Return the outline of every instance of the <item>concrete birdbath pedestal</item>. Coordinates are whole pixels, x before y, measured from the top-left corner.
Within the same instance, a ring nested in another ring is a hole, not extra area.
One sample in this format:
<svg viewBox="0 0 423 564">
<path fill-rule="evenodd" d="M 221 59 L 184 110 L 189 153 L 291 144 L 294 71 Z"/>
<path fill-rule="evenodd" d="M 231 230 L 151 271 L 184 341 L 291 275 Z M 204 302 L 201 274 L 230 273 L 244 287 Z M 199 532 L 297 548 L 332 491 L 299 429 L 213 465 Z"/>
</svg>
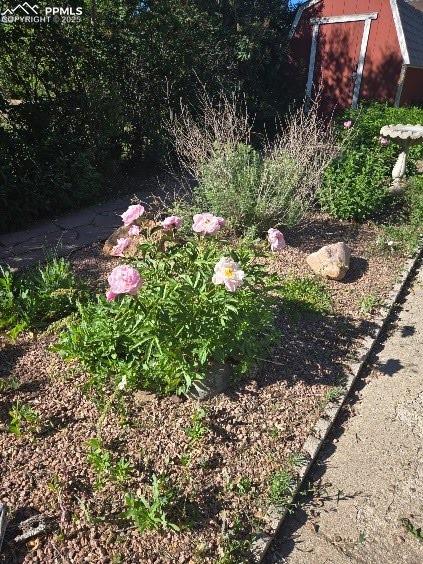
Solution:
<svg viewBox="0 0 423 564">
<path fill-rule="evenodd" d="M 405 174 L 407 157 L 410 146 L 423 143 L 423 125 L 398 124 L 396 125 L 386 125 L 381 128 L 380 133 L 383 138 L 389 138 L 400 145 L 401 152 L 392 171 L 393 184 L 392 185 L 392 191 L 400 191 L 403 186 L 403 181 Z"/>
</svg>

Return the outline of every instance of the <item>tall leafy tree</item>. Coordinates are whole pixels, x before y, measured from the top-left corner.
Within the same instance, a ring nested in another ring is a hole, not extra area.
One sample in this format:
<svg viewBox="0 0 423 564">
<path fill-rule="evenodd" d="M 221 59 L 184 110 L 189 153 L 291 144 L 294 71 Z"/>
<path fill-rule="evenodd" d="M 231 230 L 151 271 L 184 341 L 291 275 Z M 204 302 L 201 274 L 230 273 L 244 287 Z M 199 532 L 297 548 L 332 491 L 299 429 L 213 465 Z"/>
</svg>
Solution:
<svg viewBox="0 0 423 564">
<path fill-rule="evenodd" d="M 83 14 L 79 22 L 17 23 L 0 24 L 0 230 L 17 227 L 18 223 L 95 200 L 105 191 L 105 180 L 124 162 L 158 159 L 167 149 L 163 123 L 170 109 L 177 111 L 181 100 L 194 102 L 196 89 L 200 81 L 212 92 L 242 92 L 259 126 L 273 121 L 276 114 L 284 110 L 289 99 L 292 80 L 287 80 L 287 37 L 290 15 L 286 0 L 70 0 L 65 3 L 74 8 L 82 5 Z M 38 4 L 41 13 L 48 2 L 40 0 Z"/>
</svg>

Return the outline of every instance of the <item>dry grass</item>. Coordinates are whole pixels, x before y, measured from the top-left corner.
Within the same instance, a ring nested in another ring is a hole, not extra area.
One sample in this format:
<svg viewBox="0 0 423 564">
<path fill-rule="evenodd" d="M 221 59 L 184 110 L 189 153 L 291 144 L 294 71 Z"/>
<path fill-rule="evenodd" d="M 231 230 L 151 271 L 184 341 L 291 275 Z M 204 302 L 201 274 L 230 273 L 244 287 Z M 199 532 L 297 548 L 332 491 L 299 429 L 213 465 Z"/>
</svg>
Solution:
<svg viewBox="0 0 423 564">
<path fill-rule="evenodd" d="M 227 146 L 234 147 L 240 143 L 250 144 L 252 121 L 249 115 L 243 98 L 234 94 L 229 97 L 222 93 L 215 98 L 210 97 L 203 85 L 198 90 L 195 112 L 181 102 L 179 116 L 172 115 L 166 125 L 172 140 L 179 163 L 183 171 L 198 180 L 201 174 L 202 165 L 214 154 L 216 147 Z"/>
<path fill-rule="evenodd" d="M 227 218 L 235 232 L 239 233 L 247 223 L 260 231 L 265 231 L 270 227 L 296 225 L 308 210 L 322 182 L 325 169 L 339 150 L 335 138 L 332 122 L 321 118 L 318 111 L 319 100 L 293 110 L 278 124 L 276 137 L 264 143 L 263 151 L 259 152 L 251 147 L 252 119 L 242 98 L 235 96 L 229 97 L 223 94 L 212 100 L 203 87 L 199 92 L 195 112 L 182 104 L 180 114 L 168 122 L 168 129 L 172 138 L 180 166 L 185 176 L 195 180 L 194 188 L 189 183 L 182 181 L 183 190 L 175 197 L 170 207 L 180 215 L 189 215 L 205 209 Z"/>
<path fill-rule="evenodd" d="M 284 120 L 280 122 L 277 135 L 273 140 L 267 142 L 265 148 L 265 165 L 260 188 L 257 196 L 258 206 L 266 210 L 269 217 L 278 217 L 282 203 L 286 208 L 288 216 L 284 222 L 292 225 L 298 222 L 309 208 L 317 191 L 321 185 L 324 173 L 327 167 L 338 152 L 339 148 L 336 142 L 332 122 L 322 118 L 318 111 L 319 99 L 309 105 L 304 104 L 298 108 L 291 111 Z"/>
</svg>

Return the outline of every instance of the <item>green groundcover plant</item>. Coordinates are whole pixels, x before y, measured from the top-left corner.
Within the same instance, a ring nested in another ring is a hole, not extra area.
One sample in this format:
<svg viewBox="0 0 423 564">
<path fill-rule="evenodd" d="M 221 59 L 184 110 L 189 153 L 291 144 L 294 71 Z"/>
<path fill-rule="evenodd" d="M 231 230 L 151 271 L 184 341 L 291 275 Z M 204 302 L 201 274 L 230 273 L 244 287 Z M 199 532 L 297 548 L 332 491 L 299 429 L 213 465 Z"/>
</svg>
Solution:
<svg viewBox="0 0 423 564">
<path fill-rule="evenodd" d="M 246 373 L 272 338 L 274 317 L 274 299 L 271 295 L 273 280 L 257 262 L 257 252 L 241 242 L 236 248 L 218 240 L 214 235 L 223 224 L 223 219 L 209 214 L 199 214 L 194 217 L 193 230 L 199 234 L 181 244 L 177 239 L 169 241 L 164 251 L 156 243 L 147 241 L 138 247 L 141 258 L 126 259 L 126 263 L 115 268 L 108 278 L 110 287 L 106 294 L 87 304 L 79 306 L 79 319 L 62 334 L 57 348 L 64 357 L 78 359 L 90 374 L 89 384 L 101 394 L 110 389 L 120 390 L 140 388 L 161 394 L 186 393 L 196 381 L 203 379 L 212 366 L 230 362 L 238 374 Z M 162 224 L 174 232 L 176 223 L 168 217 Z"/>
<path fill-rule="evenodd" d="M 392 223 L 384 225 L 381 233 L 377 241 L 377 248 L 383 252 L 390 253 L 397 251 L 406 254 L 414 254 L 421 246 L 423 239 L 423 177 L 419 174 L 410 179 L 403 195 L 403 199 L 405 203 L 400 213 L 396 214 L 392 219 Z"/>
<path fill-rule="evenodd" d="M 81 289 L 72 272 L 70 264 L 65 260 L 61 258 L 50 260 L 44 265 L 23 274 L 15 274 L 10 269 L 0 267 L 0 329 L 8 329 L 10 337 L 14 338 L 26 329 L 43 329 L 50 323 L 66 316 L 76 309 L 77 298 L 81 298 Z"/>
<path fill-rule="evenodd" d="M 356 110 L 349 110 L 341 117 L 338 133 L 343 149 L 341 153 L 326 170 L 322 187 L 318 193 L 318 200 L 323 210 L 340 219 L 354 219 L 360 221 L 379 216 L 391 203 L 393 199 L 388 190 L 392 168 L 399 151 L 398 145 L 381 138 L 379 134 L 382 125 L 399 123 L 412 124 L 423 123 L 423 108 L 414 107 L 408 108 L 395 108 L 378 102 Z M 414 146 L 410 151 L 409 172 L 412 172 L 414 159 L 423 158 L 423 148 Z"/>
</svg>

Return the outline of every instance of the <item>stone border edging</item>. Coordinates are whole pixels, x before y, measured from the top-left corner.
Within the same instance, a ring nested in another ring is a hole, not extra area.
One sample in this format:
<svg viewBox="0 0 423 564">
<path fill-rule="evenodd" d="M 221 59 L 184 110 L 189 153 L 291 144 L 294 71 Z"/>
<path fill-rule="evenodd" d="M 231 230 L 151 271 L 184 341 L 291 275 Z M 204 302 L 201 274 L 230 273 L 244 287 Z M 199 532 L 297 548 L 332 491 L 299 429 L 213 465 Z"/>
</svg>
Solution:
<svg viewBox="0 0 423 564">
<path fill-rule="evenodd" d="M 345 383 L 342 397 L 328 403 L 320 417 L 314 425 L 303 446 L 302 452 L 307 458 L 307 462 L 297 469 L 298 478 L 289 503 L 286 507 L 277 508 L 273 506 L 269 507 L 267 513 L 272 534 L 264 533 L 258 533 L 257 537 L 253 544 L 252 550 L 255 562 L 258 564 L 262 563 L 272 542 L 283 523 L 288 512 L 289 507 L 299 492 L 305 480 L 306 475 L 317 458 L 321 447 L 333 425 L 341 408 L 352 389 L 358 377 L 366 364 L 369 357 L 387 324 L 389 317 L 405 286 L 423 254 L 423 246 L 413 257 L 408 259 L 397 282 L 393 287 L 378 314 L 374 319 L 375 331 L 374 335 L 366 335 L 355 356 L 355 360 L 346 363 L 346 369 L 349 374 Z"/>
</svg>

